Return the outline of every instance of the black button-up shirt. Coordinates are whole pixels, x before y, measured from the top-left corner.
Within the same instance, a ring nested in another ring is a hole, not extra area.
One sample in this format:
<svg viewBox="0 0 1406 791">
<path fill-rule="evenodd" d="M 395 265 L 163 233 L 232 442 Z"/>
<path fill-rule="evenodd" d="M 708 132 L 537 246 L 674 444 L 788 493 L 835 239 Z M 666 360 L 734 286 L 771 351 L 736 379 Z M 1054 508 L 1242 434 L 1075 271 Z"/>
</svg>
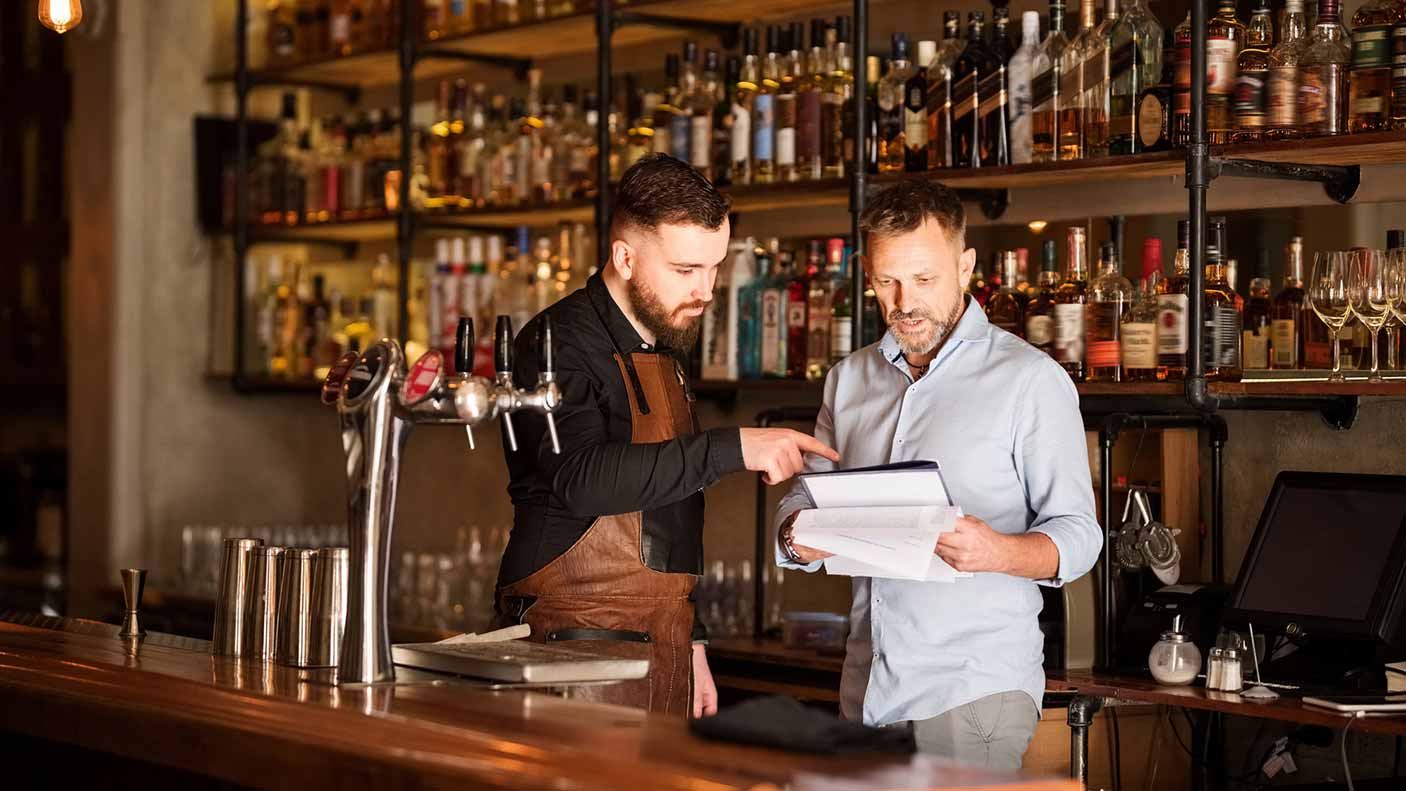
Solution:
<svg viewBox="0 0 1406 791">
<path fill-rule="evenodd" d="M 599 273 L 588 280 L 587 285 L 547 309 L 552 318 L 557 381 L 562 393 L 562 406 L 554 413 L 562 452 L 554 455 L 544 416 L 526 411 L 513 415 L 519 451 L 504 450 L 510 477 L 508 491 L 514 505 L 514 524 L 499 572 L 499 587 L 523 579 L 565 552 L 585 533 L 596 517 L 641 511 L 646 544 L 643 561 L 660 571 L 702 573 L 703 490 L 728 473 L 745 470 L 738 427 L 712 429 L 662 442 L 633 444 L 627 384 L 613 355 L 630 353 L 675 354 L 646 344 L 616 304 Z M 514 378 L 519 387 L 534 387 L 538 378 L 537 330 L 540 315 L 520 330 L 515 341 Z M 694 639 L 703 637 L 696 623 Z"/>
</svg>

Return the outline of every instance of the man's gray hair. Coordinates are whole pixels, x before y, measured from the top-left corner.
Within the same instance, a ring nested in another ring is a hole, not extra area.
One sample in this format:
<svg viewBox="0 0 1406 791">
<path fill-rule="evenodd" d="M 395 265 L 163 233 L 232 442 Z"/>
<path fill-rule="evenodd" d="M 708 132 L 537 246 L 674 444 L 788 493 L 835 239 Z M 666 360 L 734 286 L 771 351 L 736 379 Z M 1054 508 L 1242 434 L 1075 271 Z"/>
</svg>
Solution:
<svg viewBox="0 0 1406 791">
<path fill-rule="evenodd" d="M 916 231 L 926 220 L 935 221 L 953 243 L 959 252 L 965 249 L 965 212 L 957 193 L 939 182 L 920 179 L 908 179 L 885 187 L 875 192 L 868 201 L 860 217 L 860 227 L 872 243 L 877 240 Z"/>
</svg>

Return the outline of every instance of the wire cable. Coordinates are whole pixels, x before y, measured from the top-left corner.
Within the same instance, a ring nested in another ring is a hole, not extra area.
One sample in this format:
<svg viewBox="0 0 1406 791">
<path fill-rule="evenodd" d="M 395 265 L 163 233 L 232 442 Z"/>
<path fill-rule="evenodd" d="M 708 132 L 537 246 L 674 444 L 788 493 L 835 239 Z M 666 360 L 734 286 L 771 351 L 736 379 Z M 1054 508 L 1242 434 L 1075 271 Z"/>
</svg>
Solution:
<svg viewBox="0 0 1406 791">
<path fill-rule="evenodd" d="M 1365 716 L 1365 711 L 1356 711 L 1345 725 L 1342 732 L 1340 751 L 1342 766 L 1348 791 L 1355 791 L 1347 756 L 1347 737 L 1351 724 L 1358 718 Z"/>
</svg>

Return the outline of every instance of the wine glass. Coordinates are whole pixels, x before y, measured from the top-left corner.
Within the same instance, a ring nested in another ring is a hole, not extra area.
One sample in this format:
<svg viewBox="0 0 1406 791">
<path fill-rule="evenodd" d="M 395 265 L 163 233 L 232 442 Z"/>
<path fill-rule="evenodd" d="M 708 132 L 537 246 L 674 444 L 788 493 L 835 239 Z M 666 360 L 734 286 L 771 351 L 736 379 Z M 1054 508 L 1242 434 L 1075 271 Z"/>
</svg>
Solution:
<svg viewBox="0 0 1406 791">
<path fill-rule="evenodd" d="M 1333 367 L 1328 382 L 1341 383 L 1346 381 L 1341 371 L 1341 346 L 1338 340 L 1338 333 L 1351 315 L 1351 307 L 1347 289 L 1346 254 L 1340 251 L 1324 251 L 1316 253 L 1311 275 L 1305 297 L 1313 311 L 1328 328 L 1332 350 Z"/>
<path fill-rule="evenodd" d="M 1348 293 L 1351 310 L 1371 334 L 1371 355 L 1372 363 L 1368 381 L 1374 383 L 1385 382 L 1379 371 L 1379 357 L 1378 340 L 1381 329 L 1391 317 L 1390 280 L 1394 275 L 1389 266 L 1389 257 L 1383 250 L 1360 249 L 1353 252 L 1348 271 Z"/>
<path fill-rule="evenodd" d="M 1388 286 L 1388 298 L 1390 310 L 1399 324 L 1403 325 L 1403 330 L 1406 330 L 1406 248 L 1390 250 Z"/>
</svg>

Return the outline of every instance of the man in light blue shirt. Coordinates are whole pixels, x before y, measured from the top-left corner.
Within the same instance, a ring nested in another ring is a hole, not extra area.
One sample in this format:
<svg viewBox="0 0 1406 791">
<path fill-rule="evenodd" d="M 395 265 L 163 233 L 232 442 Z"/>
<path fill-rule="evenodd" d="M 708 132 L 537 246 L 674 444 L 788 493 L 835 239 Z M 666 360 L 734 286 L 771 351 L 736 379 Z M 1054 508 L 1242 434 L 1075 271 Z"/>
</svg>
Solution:
<svg viewBox="0 0 1406 791">
<path fill-rule="evenodd" d="M 855 577 L 850 631 L 840 689 L 843 716 L 878 727 L 911 721 L 920 749 L 974 764 L 1017 769 L 1038 721 L 1044 684 L 1042 638 L 1037 619 L 1043 600 L 1036 585 L 1061 585 L 1088 572 L 1101 550 L 1078 395 L 1067 373 L 1047 355 L 988 322 L 980 305 L 964 293 L 975 265 L 976 251 L 965 248 L 963 208 L 955 193 L 938 183 L 918 181 L 896 184 L 874 195 L 860 219 L 869 242 L 868 275 L 889 330 L 883 339 L 848 356 L 829 373 L 814 436 L 839 451 L 843 468 L 922 459 L 939 461 L 951 500 L 967 514 L 937 542 L 935 553 L 955 569 L 973 576 L 946 583 Z M 812 504 L 798 483 L 779 504 L 777 559 L 782 566 L 815 571 L 827 555 L 791 541 L 794 515 Z M 807 472 L 836 469 L 830 460 L 808 455 Z"/>
</svg>

